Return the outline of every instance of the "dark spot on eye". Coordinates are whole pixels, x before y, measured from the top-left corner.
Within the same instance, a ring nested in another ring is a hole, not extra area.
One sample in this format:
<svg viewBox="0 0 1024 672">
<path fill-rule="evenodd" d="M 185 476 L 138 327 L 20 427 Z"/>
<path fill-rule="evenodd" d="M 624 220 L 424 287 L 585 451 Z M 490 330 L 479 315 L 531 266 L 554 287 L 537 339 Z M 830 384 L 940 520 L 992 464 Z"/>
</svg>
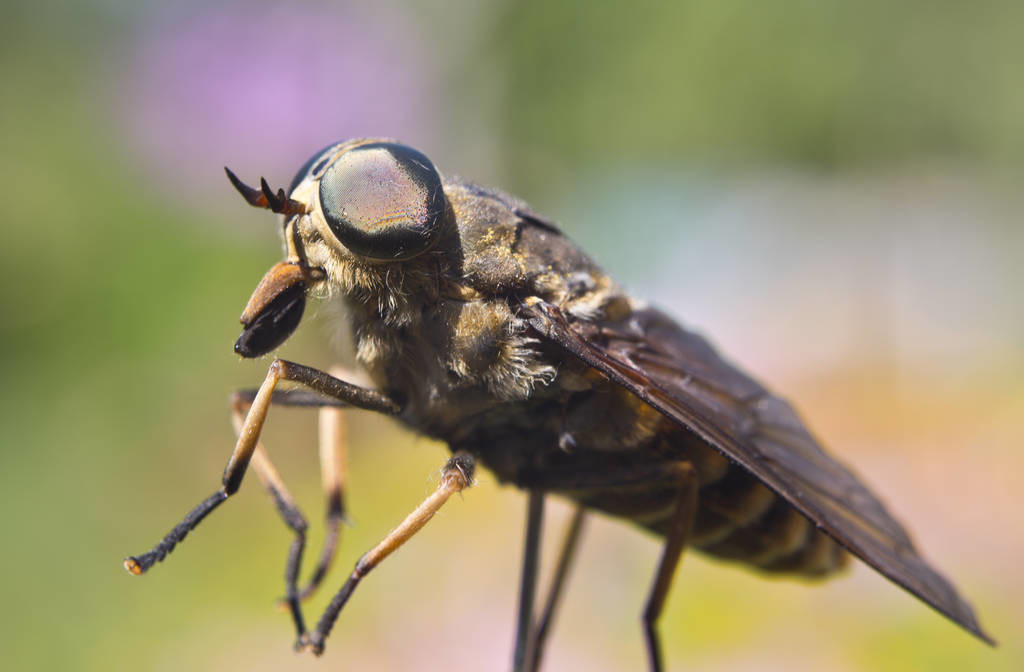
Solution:
<svg viewBox="0 0 1024 672">
<path fill-rule="evenodd" d="M 309 173 L 311 177 L 317 177 L 325 167 L 330 157 L 325 157 L 312 168 Z"/>
<path fill-rule="evenodd" d="M 322 169 L 339 143 L 332 143 L 319 151 L 309 158 L 299 169 L 294 176 L 288 188 L 288 192 L 289 196 L 305 178 L 314 175 Z"/>
</svg>

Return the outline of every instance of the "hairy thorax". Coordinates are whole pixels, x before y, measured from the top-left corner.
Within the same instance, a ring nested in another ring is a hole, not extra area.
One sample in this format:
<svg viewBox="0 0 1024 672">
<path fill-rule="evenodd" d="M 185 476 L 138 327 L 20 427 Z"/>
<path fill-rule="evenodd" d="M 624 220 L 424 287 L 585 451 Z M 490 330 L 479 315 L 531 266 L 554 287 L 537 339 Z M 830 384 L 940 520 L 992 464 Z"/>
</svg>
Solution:
<svg viewBox="0 0 1024 672">
<path fill-rule="evenodd" d="M 533 295 L 561 306 L 568 314 L 585 318 L 600 317 L 610 311 L 629 312 L 628 298 L 616 284 L 549 223 L 530 215 L 523 205 L 506 196 L 453 180 L 445 186 L 453 210 L 450 228 L 431 251 L 402 265 L 366 263 L 336 249 L 325 249 L 330 242 L 306 235 L 310 263 L 322 261 L 326 276 L 322 293 L 343 301 L 350 321 L 357 360 L 378 388 L 403 401 L 402 420 L 416 430 L 457 445 L 499 423 L 515 428 L 523 418 L 545 404 L 560 404 L 593 382 L 573 377 L 572 367 L 563 367 L 561 355 L 543 351 L 515 310 L 520 300 Z"/>
</svg>

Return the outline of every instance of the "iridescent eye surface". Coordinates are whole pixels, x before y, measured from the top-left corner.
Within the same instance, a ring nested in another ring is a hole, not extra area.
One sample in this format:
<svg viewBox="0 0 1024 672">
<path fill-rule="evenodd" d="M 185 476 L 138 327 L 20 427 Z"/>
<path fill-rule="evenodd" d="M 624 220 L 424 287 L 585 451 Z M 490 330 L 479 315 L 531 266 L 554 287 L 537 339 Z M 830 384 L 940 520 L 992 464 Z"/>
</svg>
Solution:
<svg viewBox="0 0 1024 672">
<path fill-rule="evenodd" d="M 372 143 L 355 148 L 339 156 L 322 176 L 320 183 L 320 203 L 327 223 L 338 240 L 353 253 L 373 260 L 394 261 L 409 259 L 429 249 L 439 237 L 447 208 L 440 177 L 428 158 L 412 148 L 392 143 Z"/>
</svg>

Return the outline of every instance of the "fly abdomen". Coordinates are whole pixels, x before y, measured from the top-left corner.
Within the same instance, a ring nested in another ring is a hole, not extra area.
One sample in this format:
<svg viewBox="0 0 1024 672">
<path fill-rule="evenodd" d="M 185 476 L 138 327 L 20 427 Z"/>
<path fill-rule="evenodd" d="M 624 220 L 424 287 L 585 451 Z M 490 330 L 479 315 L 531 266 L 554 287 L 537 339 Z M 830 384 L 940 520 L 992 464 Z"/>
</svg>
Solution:
<svg viewBox="0 0 1024 672">
<path fill-rule="evenodd" d="M 818 528 L 814 528 L 812 532 L 801 546 L 789 554 L 760 566 L 761 569 L 772 572 L 789 573 L 796 573 L 808 576 L 825 576 L 846 566 L 849 559 L 849 555 L 846 550 L 831 537 Z"/>
<path fill-rule="evenodd" d="M 777 498 L 769 489 L 742 469 L 730 465 L 727 472 L 719 479 L 702 487 L 698 495 L 698 508 L 690 541 L 690 545 L 703 549 L 714 546 L 725 541 L 737 530 L 756 523 L 771 509 Z"/>
<path fill-rule="evenodd" d="M 766 571 L 807 575 L 825 575 L 843 566 L 846 554 L 841 547 L 783 499 L 770 491 L 756 479 L 740 468 L 732 467 L 722 479 L 701 489 L 698 500 L 698 509 L 691 545 L 712 556 L 742 562 Z"/>
</svg>

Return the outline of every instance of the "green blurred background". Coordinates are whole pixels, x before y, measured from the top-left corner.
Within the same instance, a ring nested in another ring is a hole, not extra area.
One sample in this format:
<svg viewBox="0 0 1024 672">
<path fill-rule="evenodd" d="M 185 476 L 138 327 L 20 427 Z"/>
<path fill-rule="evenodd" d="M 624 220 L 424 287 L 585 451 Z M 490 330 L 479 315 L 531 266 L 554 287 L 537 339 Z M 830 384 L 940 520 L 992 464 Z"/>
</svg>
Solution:
<svg viewBox="0 0 1024 672">
<path fill-rule="evenodd" d="M 1013 1 L 939 2 L 701 0 L 677 3 L 456 2 L 452 3 L 167 3 L 108 0 L 91 3 L 7 2 L 0 27 L 2 224 L 0 303 L 0 497 L 5 513 L 0 626 L 5 670 L 445 669 L 506 669 L 511 645 L 524 498 L 487 475 L 364 583 L 340 619 L 322 660 L 292 654 L 289 617 L 275 608 L 289 536 L 254 479 L 152 574 L 134 580 L 120 567 L 123 556 L 146 549 L 216 485 L 232 443 L 226 400 L 231 389 L 260 382 L 268 361 L 242 362 L 231 351 L 241 308 L 263 272 L 281 256 L 274 218 L 246 207 L 222 175 L 225 162 L 246 179 L 285 184 L 304 159 L 330 141 L 360 135 L 394 136 L 425 151 L 441 169 L 513 191 L 556 220 L 625 283 L 711 335 L 732 357 L 794 400 L 820 436 L 869 479 L 910 526 L 921 545 L 970 597 L 1002 647 L 990 651 L 863 566 L 824 586 L 770 580 L 690 554 L 678 576 L 662 626 L 671 670 L 1024 670 L 1023 454 L 1024 108 L 1024 5 Z M 619 522 L 594 519 L 548 652 L 548 669 L 641 670 L 643 653 L 638 617 L 659 548 L 653 539 Z M 351 414 L 351 512 L 339 564 L 308 611 L 314 619 L 353 561 L 435 486 L 446 449 L 363 414 Z M 265 443 L 312 521 L 321 517 L 313 416 L 295 410 L 272 412 Z M 335 362 L 337 326 L 315 309 L 281 354 L 317 367 Z M 548 558 L 567 508 L 552 505 Z"/>
</svg>

